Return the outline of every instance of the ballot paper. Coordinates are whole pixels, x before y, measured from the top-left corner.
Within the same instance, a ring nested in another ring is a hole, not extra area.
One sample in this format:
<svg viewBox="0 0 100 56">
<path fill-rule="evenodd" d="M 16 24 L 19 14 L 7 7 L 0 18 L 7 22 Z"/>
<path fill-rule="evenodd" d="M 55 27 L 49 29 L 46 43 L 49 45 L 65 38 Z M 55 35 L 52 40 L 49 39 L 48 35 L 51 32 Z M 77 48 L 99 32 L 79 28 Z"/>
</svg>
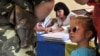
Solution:
<svg viewBox="0 0 100 56">
<path fill-rule="evenodd" d="M 51 41 L 62 42 L 66 42 L 71 39 L 69 39 L 69 34 L 64 32 L 57 32 L 55 33 L 51 32 L 49 33 L 41 35 L 44 36 L 44 40 L 47 41 Z"/>
</svg>

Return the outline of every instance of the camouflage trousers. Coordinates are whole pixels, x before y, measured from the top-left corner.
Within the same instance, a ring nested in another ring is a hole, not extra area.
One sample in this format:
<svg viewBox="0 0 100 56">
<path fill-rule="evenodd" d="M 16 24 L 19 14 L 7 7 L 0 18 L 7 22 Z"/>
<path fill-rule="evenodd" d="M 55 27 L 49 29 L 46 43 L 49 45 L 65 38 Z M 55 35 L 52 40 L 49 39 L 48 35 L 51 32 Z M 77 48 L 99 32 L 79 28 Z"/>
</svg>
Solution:
<svg viewBox="0 0 100 56">
<path fill-rule="evenodd" d="M 15 32 L 14 29 L 8 28 L 6 28 L 0 27 L 0 56 L 36 56 L 35 51 L 35 46 L 34 48 L 35 44 L 34 42 L 33 45 L 29 46 L 31 47 L 25 48 L 24 49 L 19 47 L 19 41 L 18 37 L 17 37 Z"/>
</svg>

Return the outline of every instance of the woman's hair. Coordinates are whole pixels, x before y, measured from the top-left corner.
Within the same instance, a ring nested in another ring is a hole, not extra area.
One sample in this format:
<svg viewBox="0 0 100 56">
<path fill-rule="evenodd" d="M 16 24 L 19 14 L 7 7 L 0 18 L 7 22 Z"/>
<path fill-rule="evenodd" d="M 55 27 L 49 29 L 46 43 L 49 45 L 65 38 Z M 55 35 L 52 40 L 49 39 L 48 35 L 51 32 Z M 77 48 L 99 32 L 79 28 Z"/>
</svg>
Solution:
<svg viewBox="0 0 100 56">
<path fill-rule="evenodd" d="M 68 8 L 63 2 L 59 2 L 55 4 L 54 11 L 57 11 L 61 9 L 64 10 L 64 15 L 66 16 L 70 13 Z"/>
<path fill-rule="evenodd" d="M 90 40 L 94 37 L 95 38 L 94 42 L 96 47 L 96 56 L 99 55 L 98 49 L 97 38 L 97 32 L 94 26 L 92 19 L 92 17 L 86 16 L 77 16 L 77 17 L 72 19 L 75 19 L 72 21 L 77 20 L 78 20 L 78 24 L 80 24 L 87 30 L 93 31 L 92 32 L 93 34 L 92 35 L 89 40 Z M 80 22 L 79 23 L 79 21 L 80 21 Z"/>
</svg>

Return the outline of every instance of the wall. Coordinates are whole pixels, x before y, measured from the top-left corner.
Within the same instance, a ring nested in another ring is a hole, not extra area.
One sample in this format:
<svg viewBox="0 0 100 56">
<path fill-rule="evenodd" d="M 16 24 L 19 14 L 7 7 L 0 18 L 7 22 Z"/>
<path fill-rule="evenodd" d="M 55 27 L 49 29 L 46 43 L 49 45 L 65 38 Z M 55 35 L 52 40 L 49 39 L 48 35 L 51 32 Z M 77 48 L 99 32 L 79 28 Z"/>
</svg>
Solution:
<svg viewBox="0 0 100 56">
<path fill-rule="evenodd" d="M 83 5 L 78 4 L 73 0 L 55 0 L 55 3 L 59 2 L 63 2 L 67 5 L 71 12 L 71 10 L 83 9 L 87 9 L 85 10 L 89 11 L 93 9 L 93 6 L 88 6 L 87 4 Z M 52 17 L 57 17 L 55 15 L 55 11 L 54 13 L 53 9 L 49 16 Z"/>
</svg>

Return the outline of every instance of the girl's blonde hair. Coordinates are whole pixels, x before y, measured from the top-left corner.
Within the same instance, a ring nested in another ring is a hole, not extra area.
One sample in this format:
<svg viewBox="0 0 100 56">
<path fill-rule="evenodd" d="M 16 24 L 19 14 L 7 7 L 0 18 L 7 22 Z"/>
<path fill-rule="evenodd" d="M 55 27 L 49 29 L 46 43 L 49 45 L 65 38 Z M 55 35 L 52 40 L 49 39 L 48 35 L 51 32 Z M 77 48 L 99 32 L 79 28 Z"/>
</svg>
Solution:
<svg viewBox="0 0 100 56">
<path fill-rule="evenodd" d="M 86 16 L 75 16 L 77 17 L 73 17 L 72 21 L 75 22 L 73 21 L 77 21 L 77 24 L 79 24 L 83 26 L 86 30 L 88 30 L 92 31 L 93 34 L 92 35 L 90 38 L 90 40 L 94 37 L 95 37 L 94 44 L 95 42 L 96 50 L 96 54 L 99 55 L 98 50 L 97 37 L 97 32 L 94 26 L 92 19 L 92 17 Z"/>
</svg>

